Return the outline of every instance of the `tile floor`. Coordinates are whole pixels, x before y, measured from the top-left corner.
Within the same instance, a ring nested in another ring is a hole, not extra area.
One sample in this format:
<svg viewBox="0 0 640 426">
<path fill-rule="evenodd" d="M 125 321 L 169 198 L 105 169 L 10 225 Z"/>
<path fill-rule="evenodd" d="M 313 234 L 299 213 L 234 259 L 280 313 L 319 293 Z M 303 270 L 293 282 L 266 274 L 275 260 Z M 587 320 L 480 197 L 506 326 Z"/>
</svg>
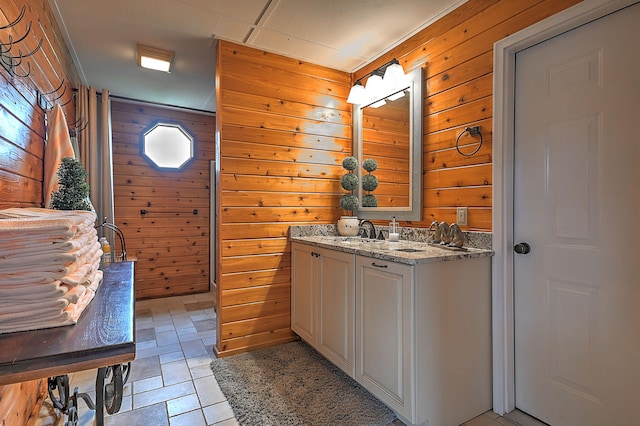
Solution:
<svg viewBox="0 0 640 426">
<path fill-rule="evenodd" d="M 216 339 L 213 294 L 196 294 L 185 296 L 147 300 L 136 302 L 136 358 L 133 362 L 130 378 L 125 386 L 123 402 L 119 413 L 112 415 L 105 414 L 105 425 L 152 426 L 199 426 L 210 425 L 229 426 L 238 424 L 209 367 L 211 360 L 215 358 L 212 349 Z M 520 425 L 529 426 L 528 422 L 512 421 L 490 411 L 467 422 L 462 426 L 505 426 Z M 95 386 L 96 370 L 88 370 L 70 375 L 71 388 L 78 387 L 79 392 L 87 392 L 95 401 Z M 63 426 L 66 419 L 60 417 L 47 399 L 35 426 Z M 94 425 L 94 413 L 80 400 L 78 426 Z M 393 425 L 403 424 L 397 421 Z"/>
</svg>

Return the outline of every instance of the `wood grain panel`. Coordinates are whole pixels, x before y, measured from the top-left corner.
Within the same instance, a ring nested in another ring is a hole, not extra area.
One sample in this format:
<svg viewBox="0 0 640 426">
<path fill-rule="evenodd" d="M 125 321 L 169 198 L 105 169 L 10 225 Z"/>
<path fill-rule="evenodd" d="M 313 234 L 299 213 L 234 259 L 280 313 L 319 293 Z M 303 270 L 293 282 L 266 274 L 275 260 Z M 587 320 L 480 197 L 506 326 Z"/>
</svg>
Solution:
<svg viewBox="0 0 640 426">
<path fill-rule="evenodd" d="M 257 308 L 267 299 L 289 300 L 290 292 L 290 249 L 286 238 L 290 224 L 333 223 L 344 213 L 339 206 L 339 198 L 344 192 L 338 183 L 344 171 L 341 166 L 342 160 L 352 152 L 351 106 L 345 102 L 350 86 L 349 74 L 221 41 L 218 48 L 217 69 L 217 99 L 220 171 L 218 191 L 220 231 L 218 304 L 227 314 L 218 315 L 219 330 L 215 351 L 221 356 L 236 352 L 287 341 L 296 338 L 289 330 L 289 305 L 281 305 L 268 311 Z M 224 310 L 233 305 L 233 311 Z"/>
<path fill-rule="evenodd" d="M 114 187 L 116 225 L 121 227 L 126 238 L 129 254 L 137 259 L 136 270 L 136 299 L 153 298 L 209 291 L 210 181 L 210 161 L 215 159 L 215 117 L 206 114 L 172 108 L 112 100 Z M 167 120 L 181 123 L 195 138 L 195 157 L 184 170 L 167 172 L 157 170 L 141 156 L 138 144 L 141 132 L 149 125 L 156 120 Z M 146 209 L 149 214 L 143 215 L 139 212 Z M 194 208 L 199 212 L 196 216 L 192 213 Z"/>
<path fill-rule="evenodd" d="M 227 290 L 223 291 L 224 295 L 224 306 L 233 306 L 273 299 L 280 299 L 285 297 L 289 297 L 290 291 L 290 283 L 285 283 L 283 284 L 275 284 L 245 288 Z"/>
<path fill-rule="evenodd" d="M 465 166 L 457 168 L 442 169 L 426 172 L 424 180 L 425 185 L 425 189 L 450 188 L 461 187 L 480 186 L 484 185 L 489 187 L 492 183 L 492 168 L 490 164 L 482 164 L 478 165 Z"/>
<path fill-rule="evenodd" d="M 342 195 L 343 191 L 341 188 L 339 180 L 341 176 L 332 176 L 333 179 L 319 179 L 305 178 L 283 177 L 269 177 L 255 176 L 233 175 L 226 173 L 220 176 L 219 189 L 223 191 L 262 191 L 291 192 L 297 193 L 302 192 L 337 193 Z M 228 194 L 224 192 L 222 195 Z"/>
<path fill-rule="evenodd" d="M 220 308 L 220 313 L 223 323 L 233 322 L 242 320 L 259 318 L 263 316 L 271 316 L 290 312 L 291 299 L 287 297 L 287 298 L 272 300 L 261 301 L 252 303 L 247 303 L 240 305 L 228 306 Z"/>
<path fill-rule="evenodd" d="M 46 395 L 47 379 L 39 379 L 31 381 L 12 384 L 10 385 L 0 386 L 0 424 L 5 425 L 33 425 L 38 417 L 38 413 Z"/>
<path fill-rule="evenodd" d="M 225 119 L 231 124 L 261 128 L 268 128 L 276 130 L 292 132 L 300 132 L 313 135 L 342 138 L 347 138 L 351 137 L 351 126 L 343 124 L 337 124 L 329 121 L 313 120 L 259 112 L 255 112 L 239 108 L 225 107 Z"/>
<path fill-rule="evenodd" d="M 287 207 L 262 207 L 256 208 L 252 207 L 248 208 L 238 208 L 228 207 L 223 209 L 220 216 L 225 223 L 232 223 L 236 222 L 243 223 L 249 223 L 253 221 L 266 222 L 294 222 L 298 220 L 309 222 L 329 222 L 338 212 L 339 207 L 335 206 L 321 207 L 310 207 L 304 206 L 291 208 Z"/>
<path fill-rule="evenodd" d="M 258 238 L 281 237 L 288 237 L 289 228 L 289 224 L 285 223 L 267 223 L 269 224 L 255 223 L 240 224 L 232 223 L 223 223 L 220 228 L 219 239 L 226 240 Z"/>
<path fill-rule="evenodd" d="M 491 197 L 491 187 L 463 187 L 459 188 L 433 189 L 424 190 L 424 195 L 432 200 L 432 207 L 436 208 L 441 207 L 459 207 L 466 206 L 491 207 L 492 198 Z"/>
<path fill-rule="evenodd" d="M 324 207 L 328 205 L 337 205 L 339 202 L 340 195 L 336 194 L 316 193 L 293 193 L 271 192 L 265 192 L 257 191 L 253 192 L 235 191 L 227 191 L 229 196 L 229 201 L 227 205 L 230 207 L 281 207 L 285 206 L 312 207 Z"/>
<path fill-rule="evenodd" d="M 431 111 L 440 111 L 458 106 L 474 101 L 491 96 L 493 84 L 493 74 L 488 74 L 462 84 L 445 91 L 427 97 L 424 107 L 425 115 L 429 115 Z"/>
<path fill-rule="evenodd" d="M 292 177 L 327 178 L 335 176 L 343 171 L 342 166 L 321 164 L 301 164 L 297 163 L 293 164 L 284 163 L 276 161 L 256 161 L 249 159 L 236 159 L 230 158 L 226 163 L 226 168 L 220 172 L 224 173 L 228 170 L 233 170 L 236 174 L 250 175 Z"/>
<path fill-rule="evenodd" d="M 258 254 L 281 253 L 290 251 L 290 250 L 287 238 L 270 238 L 266 239 L 257 239 L 235 240 L 230 240 L 222 241 L 220 245 L 223 256 L 239 256 L 253 254 Z"/>
<path fill-rule="evenodd" d="M 252 142 L 258 144 L 275 145 L 288 147 L 309 148 L 328 151 L 347 152 L 351 152 L 352 144 L 351 138 L 338 138 L 307 134 L 296 132 L 289 132 L 273 129 L 253 128 L 237 126 L 227 126 L 220 130 L 222 139 L 228 142 L 233 141 Z"/>
<path fill-rule="evenodd" d="M 350 126 L 352 119 L 351 112 L 343 110 L 297 102 L 288 101 L 281 99 L 262 96 L 234 91 L 228 90 L 223 91 L 223 105 L 233 108 L 234 106 L 243 105 L 246 109 L 281 115 L 314 120 L 339 124 Z"/>
<path fill-rule="evenodd" d="M 336 70 L 322 66 L 286 57 L 268 52 L 247 48 L 243 48 L 233 43 L 223 43 L 217 47 L 224 53 L 218 57 L 227 61 L 234 57 L 239 61 L 264 63 L 269 65 L 276 70 L 285 70 L 288 72 L 324 79 L 345 85 L 350 85 L 350 78 L 349 74 Z"/>
<path fill-rule="evenodd" d="M 290 279 L 289 275 L 290 271 L 289 269 L 276 269 L 278 270 L 254 271 L 238 273 L 226 274 L 225 279 L 226 285 L 228 290 L 235 289 L 240 289 L 271 284 L 284 284 L 289 283 Z"/>
<path fill-rule="evenodd" d="M 285 328 L 274 330 L 270 330 L 266 332 L 251 334 L 235 338 L 227 339 L 223 340 L 221 346 L 216 347 L 217 352 L 226 356 L 232 355 L 253 350 L 256 350 L 289 342 L 300 339 L 291 329 L 289 325 Z"/>
<path fill-rule="evenodd" d="M 490 96 L 452 108 L 435 112 L 425 117 L 424 124 L 424 128 L 429 133 L 438 131 L 480 120 L 486 119 L 492 117 L 492 96 Z"/>
<path fill-rule="evenodd" d="M 312 149 L 272 146 L 260 144 L 228 141 L 221 149 L 221 153 L 224 157 L 257 160 L 268 160 L 282 162 L 307 163 L 326 165 L 341 165 L 343 154 L 338 153 Z"/>
<path fill-rule="evenodd" d="M 260 333 L 276 329 L 281 329 L 290 326 L 290 317 L 289 312 L 278 315 L 266 315 L 263 311 L 258 318 L 252 318 L 244 320 L 225 322 L 220 332 L 226 340 L 234 337 Z"/>
<path fill-rule="evenodd" d="M 271 254 L 253 255 L 233 257 L 226 257 L 221 260 L 221 273 L 225 274 L 241 272 L 246 272 L 262 270 L 287 268 L 290 267 L 290 253 L 273 253 Z M 221 306 L 225 306 L 225 301 L 222 300 Z"/>
<path fill-rule="evenodd" d="M 426 78 L 426 96 L 430 97 L 443 91 L 463 84 L 467 82 L 486 75 L 493 73 L 493 52 L 489 51 L 469 60 L 454 68 Z"/>
</svg>

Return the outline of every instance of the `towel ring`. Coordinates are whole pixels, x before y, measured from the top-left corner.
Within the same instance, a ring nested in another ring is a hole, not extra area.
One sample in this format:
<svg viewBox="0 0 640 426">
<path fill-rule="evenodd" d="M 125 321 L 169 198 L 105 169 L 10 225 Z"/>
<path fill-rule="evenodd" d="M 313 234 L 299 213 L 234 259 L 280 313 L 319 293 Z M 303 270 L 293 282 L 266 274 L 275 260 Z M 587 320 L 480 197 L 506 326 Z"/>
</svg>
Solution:
<svg viewBox="0 0 640 426">
<path fill-rule="evenodd" d="M 469 157 L 475 155 L 479 151 L 482 146 L 483 142 L 483 138 L 480 130 L 480 126 L 476 126 L 472 127 L 468 127 L 464 130 L 457 136 L 456 143 L 456 149 L 458 153 L 464 156 Z M 480 136 L 480 141 L 478 146 L 473 152 L 469 153 L 464 153 L 460 150 L 459 143 L 461 136 L 468 131 L 470 136 Z"/>
</svg>

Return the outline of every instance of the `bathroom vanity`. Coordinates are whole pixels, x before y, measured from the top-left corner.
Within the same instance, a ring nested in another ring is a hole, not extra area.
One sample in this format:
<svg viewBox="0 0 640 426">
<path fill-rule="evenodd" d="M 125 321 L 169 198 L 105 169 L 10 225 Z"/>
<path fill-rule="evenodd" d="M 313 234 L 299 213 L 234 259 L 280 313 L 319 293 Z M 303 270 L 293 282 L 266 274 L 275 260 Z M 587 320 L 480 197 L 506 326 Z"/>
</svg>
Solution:
<svg viewBox="0 0 640 426">
<path fill-rule="evenodd" d="M 398 243 L 327 235 L 292 237 L 292 330 L 387 405 L 407 424 L 458 425 L 492 408 L 491 383 L 491 251 L 476 249 L 453 251 L 418 242 L 402 241 Z"/>
</svg>

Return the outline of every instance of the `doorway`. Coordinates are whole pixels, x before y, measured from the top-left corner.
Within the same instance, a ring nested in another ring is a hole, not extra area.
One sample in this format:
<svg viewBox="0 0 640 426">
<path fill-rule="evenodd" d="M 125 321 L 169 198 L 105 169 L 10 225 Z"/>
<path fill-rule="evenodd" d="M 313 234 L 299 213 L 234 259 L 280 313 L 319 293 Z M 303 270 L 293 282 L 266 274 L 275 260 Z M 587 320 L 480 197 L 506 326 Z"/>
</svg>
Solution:
<svg viewBox="0 0 640 426">
<path fill-rule="evenodd" d="M 631 387 L 640 377 L 637 364 L 632 361 L 634 351 L 640 351 L 637 314 L 632 302 L 640 298 L 632 269 L 634 241 L 640 237 L 633 219 L 640 204 L 636 182 L 640 181 L 635 162 L 640 160 L 630 117 L 637 110 L 638 76 L 638 59 L 628 53 L 639 50 L 629 45 L 640 5 L 631 6 L 634 2 L 586 1 L 496 44 L 495 78 L 494 173 L 495 208 L 494 219 L 494 410 L 501 414 L 518 407 L 552 424 L 602 424 L 603 415 L 609 424 L 639 423 L 630 409 Z M 637 86 L 622 86 L 608 107 L 589 105 L 596 98 L 608 103 L 616 89 L 608 87 L 617 81 L 627 81 Z M 621 19 L 599 34 L 580 34 L 611 20 Z M 514 243 L 527 242 L 532 247 L 529 254 L 520 246 L 521 255 L 513 253 Z M 623 64 L 609 69 L 612 54 L 617 51 Z M 561 103 L 573 96 L 580 101 L 575 106 Z M 601 42 L 609 36 L 618 37 L 608 47 Z M 557 57 L 548 50 L 561 41 Z M 572 37 L 578 46 L 561 45 Z M 595 40 L 595 45 L 584 47 L 584 40 Z M 517 67 L 532 73 L 519 75 Z M 618 412 L 619 420 L 607 416 Z M 612 12 L 629 7 L 618 14 Z"/>
</svg>

